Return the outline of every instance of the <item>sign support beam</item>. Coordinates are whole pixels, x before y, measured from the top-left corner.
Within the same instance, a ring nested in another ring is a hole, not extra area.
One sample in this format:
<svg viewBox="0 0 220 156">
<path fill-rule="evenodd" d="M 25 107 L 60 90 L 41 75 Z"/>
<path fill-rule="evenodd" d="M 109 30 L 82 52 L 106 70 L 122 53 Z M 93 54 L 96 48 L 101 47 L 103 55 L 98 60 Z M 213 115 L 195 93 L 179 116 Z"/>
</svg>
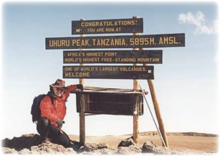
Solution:
<svg viewBox="0 0 220 156">
<path fill-rule="evenodd" d="M 137 110 L 137 106 L 136 103 L 134 107 L 135 107 L 134 111 L 135 109 L 133 116 L 133 135 L 134 141 L 137 145 L 139 142 L 139 118 Z M 133 87 L 134 91 L 137 91 L 139 87 L 139 83 L 137 79 L 134 79 L 133 82 Z M 140 34 L 138 33 L 133 33 L 133 36 L 137 36 Z M 139 17 L 135 16 L 134 15 L 133 19 L 137 19 Z M 133 48 L 133 50 L 139 50 L 139 48 Z M 134 64 L 135 67 L 137 64 Z"/>
<path fill-rule="evenodd" d="M 85 143 L 85 101 L 86 103 L 85 99 L 86 97 L 82 95 L 81 96 L 81 112 L 79 113 L 80 127 L 80 143 L 84 145 Z M 79 79 L 79 84 L 85 85 L 84 84 L 84 79 L 80 78 L 82 79 Z M 83 34 L 80 35 L 81 39 L 82 38 L 86 36 Z M 85 64 L 81 63 L 80 66 L 82 66 Z M 80 21 L 84 21 L 84 19 L 80 19 Z M 82 48 L 81 50 L 83 50 Z"/>
<path fill-rule="evenodd" d="M 166 147 L 169 147 L 168 141 L 166 135 L 165 129 L 162 117 L 160 112 L 159 103 L 156 96 L 156 93 L 153 82 L 152 80 L 147 79 L 148 84 L 150 91 L 152 100 L 154 107 L 155 112 L 157 119 L 160 131 L 166 145 Z M 147 66 L 147 64 L 143 64 L 146 66 Z"/>
</svg>

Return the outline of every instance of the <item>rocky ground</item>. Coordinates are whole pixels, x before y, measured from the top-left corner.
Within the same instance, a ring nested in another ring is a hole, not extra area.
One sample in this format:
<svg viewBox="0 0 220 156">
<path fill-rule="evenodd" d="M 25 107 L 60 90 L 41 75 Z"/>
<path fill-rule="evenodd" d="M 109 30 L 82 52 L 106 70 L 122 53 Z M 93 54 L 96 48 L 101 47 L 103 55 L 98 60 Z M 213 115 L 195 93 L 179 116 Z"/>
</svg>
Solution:
<svg viewBox="0 0 220 156">
<path fill-rule="evenodd" d="M 67 148 L 64 147 L 60 145 L 50 142 L 43 143 L 39 144 L 38 142 L 39 138 L 39 135 L 35 134 L 26 134 L 28 135 L 23 135 L 20 137 L 16 137 L 12 139 L 6 139 L 2 140 L 2 152 L 5 154 L 130 154 L 142 154 L 146 153 L 155 154 L 190 154 L 195 153 L 191 150 L 187 149 L 179 149 L 165 148 L 161 146 L 159 146 L 155 144 L 151 141 L 146 141 L 143 143 L 138 145 L 134 143 L 132 138 L 127 138 L 123 140 L 121 140 L 119 144 L 114 148 L 113 148 L 106 143 L 87 143 L 83 146 L 78 143 L 79 142 L 74 141 L 72 146 Z M 200 154 L 206 154 L 210 152 L 205 151 L 207 152 L 200 152 Z M 149 134 L 152 135 L 157 135 L 155 134 Z M 142 134 L 145 135 L 147 134 Z"/>
</svg>

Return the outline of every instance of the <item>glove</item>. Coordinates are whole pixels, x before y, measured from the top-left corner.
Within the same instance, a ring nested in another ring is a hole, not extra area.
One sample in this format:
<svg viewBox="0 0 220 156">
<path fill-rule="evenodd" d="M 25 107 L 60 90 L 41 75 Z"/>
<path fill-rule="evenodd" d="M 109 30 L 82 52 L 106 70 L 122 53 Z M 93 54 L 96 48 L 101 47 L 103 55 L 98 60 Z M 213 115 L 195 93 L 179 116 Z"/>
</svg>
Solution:
<svg viewBox="0 0 220 156">
<path fill-rule="evenodd" d="M 78 87 L 76 88 L 82 91 L 83 91 L 83 86 L 84 85 L 80 84 L 75 85 Z"/>
<path fill-rule="evenodd" d="M 63 121 L 59 119 L 58 118 L 56 122 L 58 126 L 59 127 L 63 125 Z"/>
</svg>

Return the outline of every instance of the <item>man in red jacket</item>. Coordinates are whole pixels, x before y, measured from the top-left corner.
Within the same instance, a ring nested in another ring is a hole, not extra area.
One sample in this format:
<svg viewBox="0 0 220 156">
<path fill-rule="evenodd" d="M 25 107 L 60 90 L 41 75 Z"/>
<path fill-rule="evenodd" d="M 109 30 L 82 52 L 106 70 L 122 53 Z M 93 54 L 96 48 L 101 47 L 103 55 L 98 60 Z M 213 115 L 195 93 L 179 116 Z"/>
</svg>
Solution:
<svg viewBox="0 0 220 156">
<path fill-rule="evenodd" d="M 71 85 L 67 87 L 65 85 L 65 81 L 61 80 L 62 79 L 57 79 L 55 83 L 50 85 L 50 90 L 47 95 L 41 100 L 40 107 L 41 113 L 41 117 L 42 118 L 37 121 L 37 130 L 40 135 L 41 141 L 43 142 L 47 140 L 48 137 L 52 142 L 54 142 L 60 144 L 66 147 L 70 145 L 70 140 L 67 134 L 63 131 L 61 129 L 64 122 L 64 118 L 66 114 L 66 107 L 65 103 L 67 100 L 71 91 L 75 91 L 76 89 L 83 90 L 83 86 L 81 84 L 75 85 Z"/>
</svg>

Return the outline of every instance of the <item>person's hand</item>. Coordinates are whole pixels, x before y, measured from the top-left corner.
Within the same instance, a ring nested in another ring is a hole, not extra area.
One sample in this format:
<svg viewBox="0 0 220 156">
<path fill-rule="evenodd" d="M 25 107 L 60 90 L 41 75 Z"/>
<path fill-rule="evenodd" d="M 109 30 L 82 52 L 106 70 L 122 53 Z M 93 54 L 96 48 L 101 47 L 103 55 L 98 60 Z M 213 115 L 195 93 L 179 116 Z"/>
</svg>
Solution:
<svg viewBox="0 0 220 156">
<path fill-rule="evenodd" d="M 84 85 L 80 84 L 75 85 L 78 87 L 76 88 L 82 91 L 83 91 L 83 86 Z"/>
<path fill-rule="evenodd" d="M 63 121 L 59 119 L 58 118 L 56 122 L 58 126 L 59 127 L 63 125 Z"/>
</svg>

